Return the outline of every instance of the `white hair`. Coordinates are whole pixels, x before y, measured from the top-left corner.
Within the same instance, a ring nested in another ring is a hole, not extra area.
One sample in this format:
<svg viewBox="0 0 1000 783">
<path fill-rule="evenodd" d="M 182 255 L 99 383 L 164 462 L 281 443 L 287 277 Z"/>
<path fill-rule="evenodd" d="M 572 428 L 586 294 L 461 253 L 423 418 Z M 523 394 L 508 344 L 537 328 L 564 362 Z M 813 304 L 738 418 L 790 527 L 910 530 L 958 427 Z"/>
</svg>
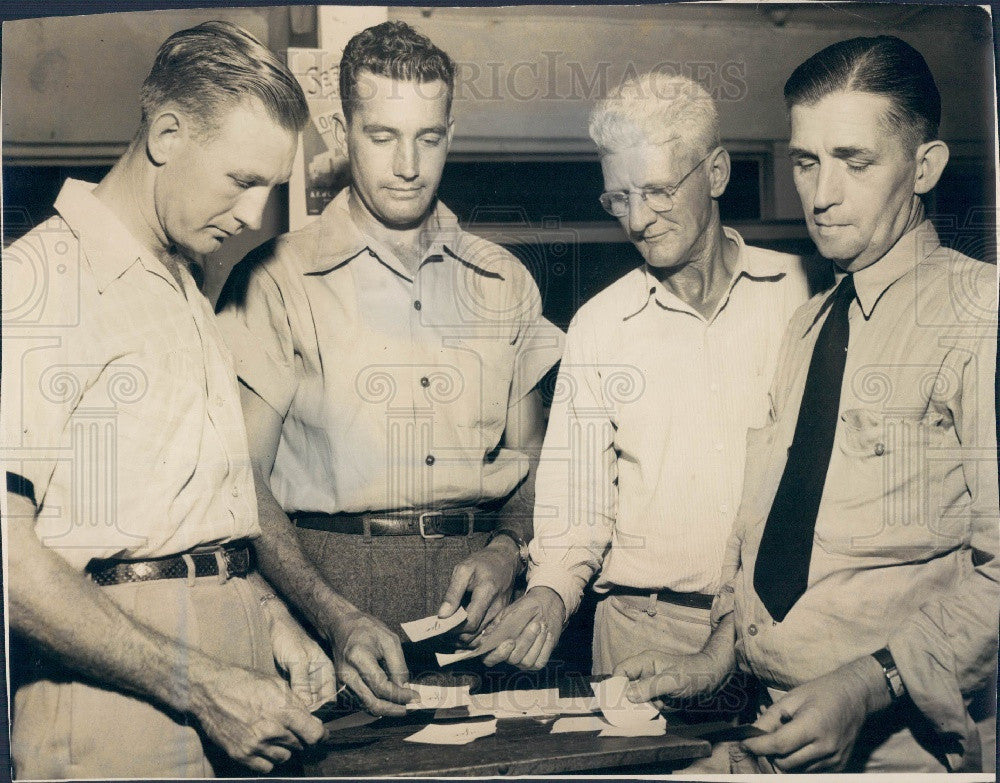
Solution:
<svg viewBox="0 0 1000 783">
<path fill-rule="evenodd" d="M 626 79 L 606 97 L 598 101 L 591 113 L 588 131 L 602 154 L 645 143 L 655 144 L 678 138 L 688 147 L 699 154 L 707 154 L 720 144 L 718 112 L 713 99 L 701 85 L 689 78 L 656 70 Z"/>
</svg>

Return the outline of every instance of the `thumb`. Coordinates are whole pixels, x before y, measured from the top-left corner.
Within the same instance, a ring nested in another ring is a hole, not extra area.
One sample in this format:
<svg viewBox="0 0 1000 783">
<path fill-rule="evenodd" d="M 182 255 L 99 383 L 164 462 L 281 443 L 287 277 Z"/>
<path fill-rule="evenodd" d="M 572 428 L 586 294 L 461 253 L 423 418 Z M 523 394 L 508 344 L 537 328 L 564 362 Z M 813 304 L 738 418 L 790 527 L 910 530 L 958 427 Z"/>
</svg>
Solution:
<svg viewBox="0 0 1000 783">
<path fill-rule="evenodd" d="M 640 653 L 629 658 L 621 662 L 615 666 L 612 672 L 612 676 L 624 676 L 631 680 L 636 680 L 645 675 L 652 672 L 647 672 L 647 663 L 648 655 L 645 653 Z"/>
</svg>

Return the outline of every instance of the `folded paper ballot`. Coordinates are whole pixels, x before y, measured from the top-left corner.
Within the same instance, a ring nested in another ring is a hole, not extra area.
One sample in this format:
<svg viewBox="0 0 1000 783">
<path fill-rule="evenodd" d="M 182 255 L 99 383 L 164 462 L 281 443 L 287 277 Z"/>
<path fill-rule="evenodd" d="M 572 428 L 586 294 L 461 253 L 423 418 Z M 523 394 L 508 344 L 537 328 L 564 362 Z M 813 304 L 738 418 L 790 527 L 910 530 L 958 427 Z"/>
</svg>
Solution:
<svg viewBox="0 0 1000 783">
<path fill-rule="evenodd" d="M 483 649 L 470 649 L 468 650 L 460 650 L 454 653 L 435 653 L 436 658 L 439 666 L 443 667 L 465 659 L 485 654 L 489 650 Z"/>
<path fill-rule="evenodd" d="M 615 726 L 628 726 L 651 721 L 660 716 L 659 712 L 650 702 L 636 703 L 629 700 L 625 692 L 629 682 L 627 678 L 622 676 L 608 678 L 599 682 L 591 683 L 592 688 L 600 706 L 601 711 L 608 722 Z"/>
<path fill-rule="evenodd" d="M 575 716 L 559 718 L 553 725 L 550 733 L 596 732 L 600 732 L 607 728 L 613 727 L 599 715 L 586 715 L 584 716 Z"/>
<path fill-rule="evenodd" d="M 598 732 L 601 737 L 625 737 L 658 736 L 666 733 L 666 720 L 661 716 L 657 719 L 637 722 L 621 726 L 614 726 L 602 717 L 595 715 L 561 717 L 552 726 L 551 733 Z"/>
<path fill-rule="evenodd" d="M 666 733 L 666 720 L 661 716 L 655 719 L 615 726 L 609 725 L 600 732 L 599 737 L 626 737 L 659 736 Z"/>
<path fill-rule="evenodd" d="M 409 742 L 444 745 L 453 745 L 466 744 L 478 738 L 492 735 L 496 733 L 497 719 L 461 723 L 431 724 L 424 727 L 414 734 L 404 739 Z"/>
<path fill-rule="evenodd" d="M 459 607 L 452 615 L 446 618 L 441 618 L 435 615 L 400 624 L 402 628 L 412 642 L 416 642 L 442 634 L 455 628 L 465 621 L 467 614 L 465 608 Z"/>
<path fill-rule="evenodd" d="M 470 715 L 492 715 L 505 718 L 543 716 L 557 714 L 550 711 L 559 700 L 558 688 L 543 690 L 512 690 L 472 695 L 469 707 Z"/>
<path fill-rule="evenodd" d="M 433 709 L 445 709 L 470 705 L 470 685 L 458 686 L 427 685 L 408 683 L 404 687 L 414 690 L 418 693 L 418 698 L 406 704 L 406 710 Z"/>
</svg>

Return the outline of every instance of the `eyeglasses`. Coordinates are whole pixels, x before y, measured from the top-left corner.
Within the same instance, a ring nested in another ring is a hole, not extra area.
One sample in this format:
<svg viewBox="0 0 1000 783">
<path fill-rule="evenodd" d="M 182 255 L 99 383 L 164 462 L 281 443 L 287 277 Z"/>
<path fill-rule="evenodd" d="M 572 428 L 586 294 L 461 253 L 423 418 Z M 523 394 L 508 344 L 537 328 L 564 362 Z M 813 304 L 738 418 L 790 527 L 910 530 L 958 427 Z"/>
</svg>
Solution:
<svg viewBox="0 0 1000 783">
<path fill-rule="evenodd" d="M 668 187 L 654 187 L 644 188 L 638 191 L 615 191 L 602 193 L 599 199 L 602 207 L 611 215 L 617 218 L 627 216 L 629 209 L 629 197 L 631 193 L 636 193 L 653 212 L 663 212 L 671 210 L 677 193 L 686 180 L 712 154 L 711 152 L 696 163 L 675 185 Z"/>
</svg>

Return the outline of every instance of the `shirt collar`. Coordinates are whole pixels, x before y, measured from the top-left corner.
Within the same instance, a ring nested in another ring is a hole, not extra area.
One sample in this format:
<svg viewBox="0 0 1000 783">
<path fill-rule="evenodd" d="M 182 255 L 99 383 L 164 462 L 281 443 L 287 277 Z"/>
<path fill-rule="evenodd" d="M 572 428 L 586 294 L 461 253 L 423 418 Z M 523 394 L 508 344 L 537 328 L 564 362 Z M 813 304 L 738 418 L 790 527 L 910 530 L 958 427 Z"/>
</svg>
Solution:
<svg viewBox="0 0 1000 783">
<path fill-rule="evenodd" d="M 940 242 L 937 232 L 929 219 L 923 222 L 902 236 L 882 258 L 854 274 L 854 282 L 858 301 L 866 319 L 870 318 L 874 308 L 886 290 L 939 248 Z M 837 274 L 838 283 L 844 274 Z"/>
<path fill-rule="evenodd" d="M 321 274 L 341 267 L 368 252 L 394 272 L 412 282 L 410 274 L 393 253 L 359 229 L 350 214 L 348 202 L 350 188 L 344 188 L 327 206 L 322 213 L 314 251 L 304 270 L 304 274 Z M 476 263 L 474 256 L 462 253 L 464 232 L 456 215 L 438 199 L 428 221 L 426 229 L 430 242 L 421 264 L 442 262 L 446 259 L 453 259 L 485 276 L 503 278 L 496 273 Z"/>
<path fill-rule="evenodd" d="M 744 275 L 754 279 L 780 279 L 788 272 L 779 257 L 773 257 L 767 253 L 749 253 L 741 236 L 736 230 L 723 226 L 725 237 L 737 245 L 737 258 L 734 272 L 725 293 L 722 297 L 713 317 L 725 306 L 733 289 L 740 277 Z M 639 296 L 634 308 L 630 307 L 629 312 L 622 320 L 628 320 L 646 308 L 651 300 L 655 300 L 661 308 L 685 312 L 701 317 L 692 307 L 671 292 L 651 274 L 648 265 L 643 265 L 643 285 L 639 290 Z"/>
<path fill-rule="evenodd" d="M 102 293 L 130 267 L 138 262 L 147 268 L 164 276 L 172 285 L 177 285 L 167 270 L 128 230 L 116 215 L 92 192 L 97 184 L 68 178 L 60 191 L 55 203 L 55 208 L 79 239 L 86 258 L 94 274 L 98 289 Z"/>
</svg>

